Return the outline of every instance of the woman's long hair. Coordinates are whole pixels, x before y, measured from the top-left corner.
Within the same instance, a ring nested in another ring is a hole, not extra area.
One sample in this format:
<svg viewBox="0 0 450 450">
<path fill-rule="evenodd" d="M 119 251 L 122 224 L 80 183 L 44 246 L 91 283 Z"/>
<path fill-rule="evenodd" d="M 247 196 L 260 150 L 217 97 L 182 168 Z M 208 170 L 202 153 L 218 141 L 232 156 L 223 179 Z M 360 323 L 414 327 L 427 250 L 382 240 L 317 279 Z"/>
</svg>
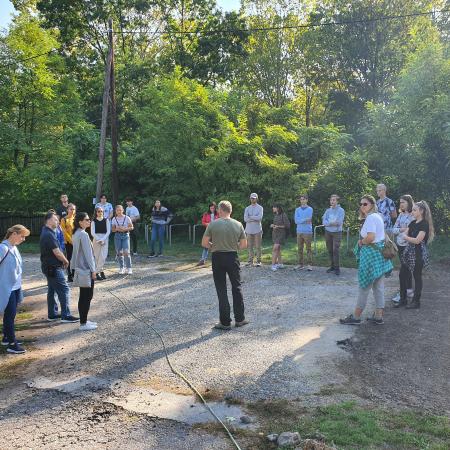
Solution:
<svg viewBox="0 0 450 450">
<path fill-rule="evenodd" d="M 272 207 L 277 209 L 277 214 L 283 214 L 284 211 L 282 206 L 279 204 L 273 204 L 273 206 Z"/>
<path fill-rule="evenodd" d="M 8 228 L 4 238 L 5 240 L 7 239 L 14 233 L 20 234 L 25 236 L 29 236 L 30 234 L 30 230 L 28 230 L 25 226 L 18 224 L 16 225 L 11 226 L 13 227 Z"/>
<path fill-rule="evenodd" d="M 75 217 L 74 224 L 74 233 L 79 229 L 81 229 L 80 224 L 80 222 L 86 219 L 87 216 L 88 218 L 88 213 L 84 212 L 77 212 Z"/>
<path fill-rule="evenodd" d="M 359 220 L 364 220 L 368 215 L 379 212 L 377 207 L 375 198 L 371 195 L 363 195 L 365 196 L 361 197 L 362 201 L 364 199 L 368 201 L 372 206 L 370 210 L 368 211 L 367 216 L 363 216 L 361 213 L 361 211 L 360 209 L 359 216 Z"/>
<path fill-rule="evenodd" d="M 435 234 L 433 222 L 430 208 L 427 202 L 423 200 L 416 203 L 415 204 L 421 211 L 424 220 L 428 223 L 429 227 L 429 230 L 428 243 L 432 242 L 435 236 Z"/>
<path fill-rule="evenodd" d="M 211 213 L 210 210 L 211 206 L 214 206 L 214 213 L 216 216 L 218 212 L 217 208 L 217 205 L 214 201 L 209 204 L 208 209 L 206 212 L 206 214 L 210 214 Z"/>
<path fill-rule="evenodd" d="M 412 209 L 414 202 L 412 196 L 408 194 L 404 195 L 403 194 L 400 198 L 400 200 L 403 200 L 407 202 L 408 206 L 406 211 L 409 213 L 413 212 L 412 211 Z"/>
</svg>

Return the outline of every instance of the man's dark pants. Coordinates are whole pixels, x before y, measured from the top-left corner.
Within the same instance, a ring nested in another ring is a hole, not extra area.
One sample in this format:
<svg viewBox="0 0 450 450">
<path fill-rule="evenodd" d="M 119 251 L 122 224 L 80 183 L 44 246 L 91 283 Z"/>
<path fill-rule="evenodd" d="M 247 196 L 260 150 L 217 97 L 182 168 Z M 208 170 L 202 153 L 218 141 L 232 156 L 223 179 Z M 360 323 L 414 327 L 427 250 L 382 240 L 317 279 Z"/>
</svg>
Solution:
<svg viewBox="0 0 450 450">
<path fill-rule="evenodd" d="M 325 234 L 326 244 L 327 248 L 330 258 L 331 267 L 335 269 L 340 269 L 340 256 L 339 254 L 342 237 L 342 232 L 332 232 L 326 231 Z"/>
<path fill-rule="evenodd" d="M 135 227 L 134 229 L 130 231 L 130 236 L 132 251 L 132 253 L 137 253 L 137 234 L 136 225 L 134 225 Z"/>
<path fill-rule="evenodd" d="M 244 302 L 241 288 L 240 265 L 237 252 L 212 252 L 212 268 L 214 281 L 219 301 L 220 323 L 227 326 L 231 324 L 230 306 L 227 294 L 226 277 L 227 273 L 230 280 L 232 288 L 233 306 L 235 321 L 238 322 L 245 320 L 244 311 Z"/>
</svg>

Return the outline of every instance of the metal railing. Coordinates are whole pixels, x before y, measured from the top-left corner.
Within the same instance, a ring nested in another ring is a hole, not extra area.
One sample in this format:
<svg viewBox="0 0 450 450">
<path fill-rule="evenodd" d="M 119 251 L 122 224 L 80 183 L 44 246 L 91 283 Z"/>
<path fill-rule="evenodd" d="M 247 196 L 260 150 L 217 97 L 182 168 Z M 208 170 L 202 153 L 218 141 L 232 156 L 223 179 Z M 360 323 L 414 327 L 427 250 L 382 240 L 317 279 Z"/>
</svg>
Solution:
<svg viewBox="0 0 450 450">
<path fill-rule="evenodd" d="M 146 243 L 148 244 L 150 239 L 151 239 L 151 225 L 147 224 L 145 224 L 144 231 L 144 235 Z M 165 227 L 165 239 L 168 240 L 169 238 L 169 227 L 167 224 Z"/>
<path fill-rule="evenodd" d="M 197 224 L 193 225 L 193 242 L 192 240 L 193 245 L 195 245 L 196 237 L 196 231 L 197 227 L 201 227 L 205 228 L 203 224 Z"/>
<path fill-rule="evenodd" d="M 317 229 L 319 228 L 326 227 L 323 225 L 318 225 L 314 227 L 313 236 L 314 255 L 317 255 Z M 350 227 L 347 227 L 346 230 L 346 250 L 348 253 L 349 249 L 350 231 Z"/>
<path fill-rule="evenodd" d="M 187 223 L 183 224 L 173 224 L 169 226 L 169 244 L 171 247 L 172 243 L 172 229 L 175 227 L 186 227 L 187 225 L 188 229 L 189 241 L 191 240 L 191 224 Z"/>
</svg>

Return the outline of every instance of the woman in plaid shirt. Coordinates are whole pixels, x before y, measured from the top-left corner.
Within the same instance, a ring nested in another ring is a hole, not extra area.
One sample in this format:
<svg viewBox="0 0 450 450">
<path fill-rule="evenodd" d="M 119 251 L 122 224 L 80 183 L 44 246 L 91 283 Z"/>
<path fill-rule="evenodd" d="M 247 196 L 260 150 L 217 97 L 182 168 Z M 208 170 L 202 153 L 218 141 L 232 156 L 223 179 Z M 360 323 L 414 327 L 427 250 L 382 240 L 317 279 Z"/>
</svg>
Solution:
<svg viewBox="0 0 450 450">
<path fill-rule="evenodd" d="M 343 324 L 354 325 L 361 325 L 361 316 L 366 304 L 371 289 L 375 298 L 376 308 L 373 317 L 366 319 L 376 324 L 383 324 L 383 316 L 385 304 L 384 291 L 384 274 L 393 270 L 393 266 L 391 261 L 385 259 L 382 253 L 385 241 L 385 232 L 383 219 L 377 210 L 376 202 L 373 196 L 367 195 L 360 200 L 360 219 L 365 219 L 360 232 L 360 238 L 354 251 L 358 260 L 358 274 L 359 292 L 357 304 L 354 313 L 339 321 Z"/>
</svg>

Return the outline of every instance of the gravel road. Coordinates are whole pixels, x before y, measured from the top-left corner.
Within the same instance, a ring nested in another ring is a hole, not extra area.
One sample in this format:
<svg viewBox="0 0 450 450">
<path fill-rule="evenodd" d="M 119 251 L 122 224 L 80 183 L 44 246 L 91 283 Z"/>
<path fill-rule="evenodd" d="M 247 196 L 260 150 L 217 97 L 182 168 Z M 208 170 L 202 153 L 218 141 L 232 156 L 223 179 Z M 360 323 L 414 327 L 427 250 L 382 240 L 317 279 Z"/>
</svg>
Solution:
<svg viewBox="0 0 450 450">
<path fill-rule="evenodd" d="M 108 263 L 108 280 L 97 284 L 89 319 L 99 323 L 98 330 L 82 333 L 75 324 L 46 323 L 45 283 L 39 272 L 38 258 L 25 255 L 27 306 L 35 315 L 30 328 L 22 332 L 26 338 L 35 340 L 26 356 L 0 355 L 0 363 L 7 366 L 22 358 L 26 361 L 17 373 L 15 383 L 7 383 L 0 404 L 0 449 L 8 441 L 13 448 L 60 448 L 62 440 L 73 448 L 82 448 L 88 441 L 90 448 L 118 448 L 127 442 L 127 448 L 182 449 L 229 448 L 229 442 L 221 435 L 207 434 L 199 429 L 186 426 L 174 410 L 180 406 L 174 400 L 172 421 L 170 411 L 155 415 L 158 400 L 168 393 L 186 397 L 190 392 L 184 382 L 170 372 L 157 336 L 145 324 L 129 314 L 129 310 L 155 327 L 163 335 L 172 363 L 212 400 L 235 399 L 244 402 L 273 398 L 302 399 L 307 405 L 319 401 L 321 389 L 347 383 L 347 378 L 335 369 L 350 356 L 338 347 L 336 341 L 352 337 L 353 328 L 338 326 L 337 319 L 353 309 L 356 289 L 356 272 L 347 268 L 339 278 L 319 268 L 310 273 L 287 268 L 274 273 L 268 267 L 243 269 L 243 287 L 247 317 L 251 324 L 225 333 L 211 329 L 218 316 L 217 300 L 210 268 L 195 269 L 190 265 L 168 259 L 152 261 L 136 258 L 133 276 L 119 276 L 113 262 Z M 76 312 L 77 289 L 73 289 L 71 305 Z"/>
</svg>

